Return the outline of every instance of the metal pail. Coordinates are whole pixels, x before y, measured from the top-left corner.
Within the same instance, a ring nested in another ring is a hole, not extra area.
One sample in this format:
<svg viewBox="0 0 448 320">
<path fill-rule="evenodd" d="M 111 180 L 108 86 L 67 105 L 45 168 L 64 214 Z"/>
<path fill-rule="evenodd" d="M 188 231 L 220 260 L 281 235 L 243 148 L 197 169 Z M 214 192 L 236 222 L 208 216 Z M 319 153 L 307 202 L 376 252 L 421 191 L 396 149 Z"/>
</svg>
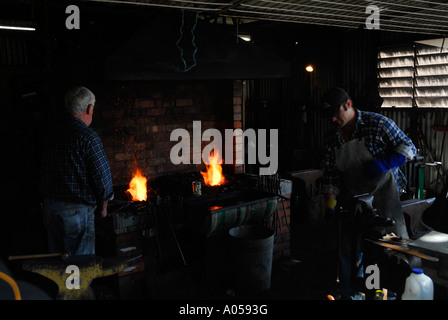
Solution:
<svg viewBox="0 0 448 320">
<path fill-rule="evenodd" d="M 232 278 L 235 279 L 235 286 L 237 290 L 248 292 L 261 292 L 269 290 L 271 285 L 271 276 L 273 255 L 274 239 L 274 231 L 260 225 L 243 225 L 229 229 L 230 242 L 229 240 L 230 248 L 231 266 Z"/>
</svg>

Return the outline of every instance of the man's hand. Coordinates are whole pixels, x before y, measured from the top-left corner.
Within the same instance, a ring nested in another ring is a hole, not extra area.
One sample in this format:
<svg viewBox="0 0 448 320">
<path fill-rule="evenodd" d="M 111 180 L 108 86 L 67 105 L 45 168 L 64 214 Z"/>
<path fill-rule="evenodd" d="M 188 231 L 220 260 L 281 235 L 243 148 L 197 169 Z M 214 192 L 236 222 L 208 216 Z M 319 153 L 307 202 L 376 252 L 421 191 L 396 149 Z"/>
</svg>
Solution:
<svg viewBox="0 0 448 320">
<path fill-rule="evenodd" d="M 326 194 L 325 197 L 325 219 L 330 225 L 334 225 L 336 220 L 337 220 L 336 209 L 337 202 L 336 197 L 336 195 L 332 194 Z"/>
<path fill-rule="evenodd" d="M 406 157 L 398 152 L 393 152 L 381 158 L 378 158 L 369 162 L 367 170 L 368 170 L 367 174 L 369 177 L 373 177 L 378 176 L 388 171 L 389 169 L 404 165 L 406 162 Z"/>
<path fill-rule="evenodd" d="M 96 216 L 101 218 L 105 218 L 107 215 L 107 210 L 108 200 L 105 201 L 97 207 L 96 212 Z"/>
</svg>

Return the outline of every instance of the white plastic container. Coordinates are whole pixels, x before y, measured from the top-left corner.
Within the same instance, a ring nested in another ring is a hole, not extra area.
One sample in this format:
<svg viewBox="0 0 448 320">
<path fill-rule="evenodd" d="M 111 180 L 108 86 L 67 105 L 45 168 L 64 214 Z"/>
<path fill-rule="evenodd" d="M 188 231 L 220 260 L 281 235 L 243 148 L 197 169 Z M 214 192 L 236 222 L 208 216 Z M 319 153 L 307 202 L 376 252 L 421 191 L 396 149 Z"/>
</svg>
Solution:
<svg viewBox="0 0 448 320">
<path fill-rule="evenodd" d="M 433 282 L 431 278 L 424 274 L 423 270 L 419 268 L 414 268 L 411 273 L 407 278 L 405 283 L 405 287 L 404 291 L 402 295 L 402 300 L 433 300 L 434 288 Z"/>
</svg>

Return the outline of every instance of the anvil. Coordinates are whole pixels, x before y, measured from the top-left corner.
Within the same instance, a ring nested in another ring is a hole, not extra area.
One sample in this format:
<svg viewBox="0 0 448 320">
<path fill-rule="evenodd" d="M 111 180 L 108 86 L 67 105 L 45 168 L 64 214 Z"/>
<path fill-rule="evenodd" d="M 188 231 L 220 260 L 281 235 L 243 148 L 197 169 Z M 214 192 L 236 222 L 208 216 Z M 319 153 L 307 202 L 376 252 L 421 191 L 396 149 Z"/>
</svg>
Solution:
<svg viewBox="0 0 448 320">
<path fill-rule="evenodd" d="M 136 257 L 115 257 L 103 258 L 98 256 L 90 255 L 88 256 L 74 256 L 64 260 L 60 258 L 34 259 L 28 259 L 23 261 L 22 266 L 23 269 L 31 272 L 37 273 L 51 280 L 57 284 L 59 291 L 56 299 L 61 300 L 77 300 L 92 299 L 90 284 L 93 279 L 109 276 L 124 271 L 135 263 Z M 75 274 L 72 266 L 75 266 L 80 271 Z M 73 279 L 79 286 L 70 285 Z"/>
</svg>

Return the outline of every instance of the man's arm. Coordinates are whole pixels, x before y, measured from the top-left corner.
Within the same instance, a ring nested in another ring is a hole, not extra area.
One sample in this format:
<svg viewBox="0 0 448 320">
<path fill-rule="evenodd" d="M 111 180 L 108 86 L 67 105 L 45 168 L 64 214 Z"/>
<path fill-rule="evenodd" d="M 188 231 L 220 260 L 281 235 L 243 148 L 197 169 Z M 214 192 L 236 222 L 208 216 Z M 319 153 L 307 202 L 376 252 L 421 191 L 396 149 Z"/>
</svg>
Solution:
<svg viewBox="0 0 448 320">
<path fill-rule="evenodd" d="M 100 139 L 98 135 L 94 134 L 91 140 L 89 150 L 88 149 L 87 166 L 92 179 L 93 187 L 97 201 L 97 214 L 103 218 L 107 216 L 107 205 L 109 200 L 113 199 L 113 187 L 109 162 L 105 153 Z"/>
<path fill-rule="evenodd" d="M 107 215 L 107 209 L 108 201 L 110 200 L 105 200 L 107 201 L 102 202 L 100 206 L 98 207 L 97 208 L 97 216 L 102 217 L 100 218 L 105 218 Z"/>
<path fill-rule="evenodd" d="M 369 163 L 370 174 L 376 175 L 384 173 L 391 169 L 405 165 L 406 161 L 414 158 L 416 154 L 416 149 L 411 139 L 405 135 L 391 119 L 386 118 L 382 127 L 383 139 L 390 151 L 382 156 L 375 159 Z"/>
<path fill-rule="evenodd" d="M 383 139 L 388 146 L 395 152 L 399 154 L 404 156 L 408 160 L 413 160 L 417 153 L 416 149 L 411 139 L 397 126 L 393 120 L 387 118 L 384 124 L 383 129 Z"/>
</svg>

